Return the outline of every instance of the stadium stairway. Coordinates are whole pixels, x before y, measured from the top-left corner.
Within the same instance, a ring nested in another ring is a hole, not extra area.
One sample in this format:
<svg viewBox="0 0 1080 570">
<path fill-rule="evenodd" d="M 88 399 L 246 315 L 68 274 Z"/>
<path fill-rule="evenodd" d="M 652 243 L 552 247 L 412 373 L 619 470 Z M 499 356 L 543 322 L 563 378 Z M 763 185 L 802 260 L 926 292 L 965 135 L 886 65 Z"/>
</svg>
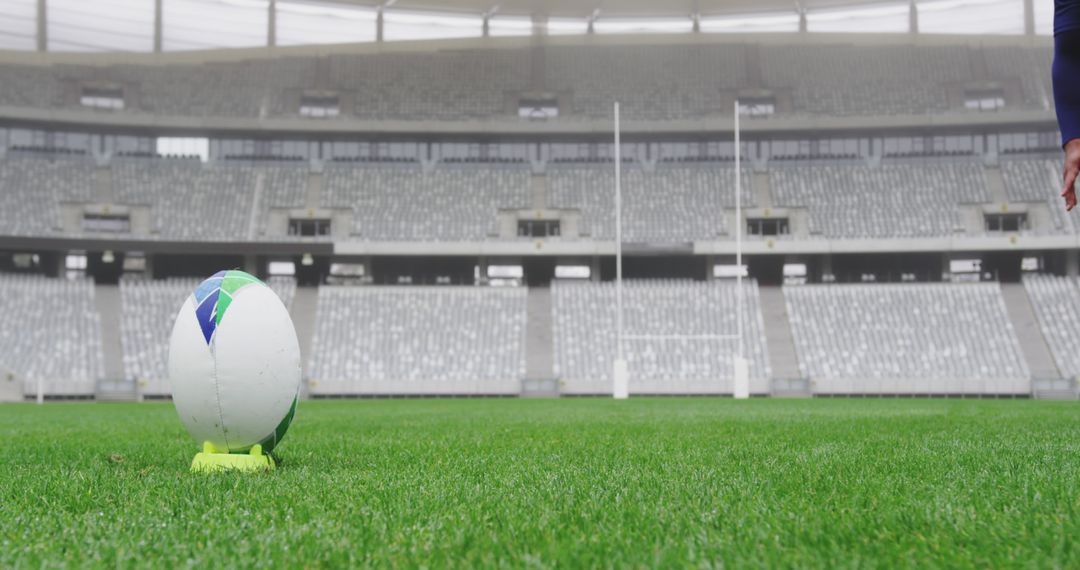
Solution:
<svg viewBox="0 0 1080 570">
<path fill-rule="evenodd" d="M 114 186 L 113 177 L 113 173 L 111 167 L 106 166 L 104 167 L 99 167 L 95 170 L 94 187 L 94 199 L 98 202 L 104 204 L 110 204 L 114 203 L 114 194 L 113 190 Z"/>
<path fill-rule="evenodd" d="M 760 208 L 772 208 L 774 204 L 772 195 L 771 180 L 768 173 L 760 172 L 753 173 L 751 181 L 755 203 Z"/>
<path fill-rule="evenodd" d="M 312 340 L 315 328 L 316 309 L 318 300 L 318 288 L 297 286 L 290 309 L 290 314 L 297 334 L 301 356 L 302 382 L 302 396 L 307 397 L 307 384 L 306 380 L 310 375 L 310 357 Z"/>
<path fill-rule="evenodd" d="M 550 287 L 529 287 L 527 297 L 527 311 L 525 348 L 526 352 L 526 378 L 530 380 L 544 381 L 552 379 L 554 375 L 553 330 L 552 319 L 552 300 Z"/>
<path fill-rule="evenodd" d="M 324 174 L 321 172 L 310 172 L 308 176 L 307 187 L 305 195 L 305 208 L 317 208 L 322 204 L 324 183 Z"/>
<path fill-rule="evenodd" d="M 125 375 L 121 342 L 121 318 L 122 304 L 120 291 L 118 285 L 99 285 L 95 285 L 94 298 L 95 305 L 100 317 L 102 348 L 106 380 L 117 380 L 123 379 Z"/>
<path fill-rule="evenodd" d="M 533 209 L 541 210 L 547 208 L 548 198 L 547 176 L 534 174 L 531 178 L 531 185 L 530 189 L 531 199 L 531 205 Z"/>
<path fill-rule="evenodd" d="M 995 166 L 985 168 L 985 176 L 987 184 L 987 189 L 993 202 L 997 204 L 1004 204 L 1010 202 L 1006 189 L 1005 182 L 1000 168 Z"/>
<path fill-rule="evenodd" d="M 802 377 L 782 288 L 778 286 L 759 286 L 759 298 L 764 326 L 770 367 L 774 378 L 787 379 L 794 379 Z"/>
<path fill-rule="evenodd" d="M 1041 329 L 1026 289 L 1022 283 L 1001 283 L 1001 289 L 1009 318 L 1017 335 L 1022 351 L 1032 375 L 1035 378 L 1062 378 L 1060 373 Z"/>
</svg>

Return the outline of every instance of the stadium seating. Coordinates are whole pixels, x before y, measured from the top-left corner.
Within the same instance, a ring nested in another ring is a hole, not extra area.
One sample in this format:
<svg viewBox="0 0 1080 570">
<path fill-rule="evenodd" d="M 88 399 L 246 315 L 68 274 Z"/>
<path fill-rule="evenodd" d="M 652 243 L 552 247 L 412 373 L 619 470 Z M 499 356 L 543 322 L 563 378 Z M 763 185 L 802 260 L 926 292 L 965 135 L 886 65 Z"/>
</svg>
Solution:
<svg viewBox="0 0 1080 570">
<path fill-rule="evenodd" d="M 151 232 L 158 237 L 195 241 L 219 240 L 226 241 L 238 241 L 254 237 L 251 228 L 256 173 L 254 167 L 241 164 L 216 164 L 211 167 L 194 160 L 160 159 L 140 159 L 116 159 L 114 166 L 114 180 L 117 202 L 128 205 L 145 204 L 152 206 L 152 221 Z"/>
<path fill-rule="evenodd" d="M 971 159 L 950 160 L 932 159 L 914 161 L 904 160 L 873 167 L 855 161 L 778 167 L 770 170 L 774 200 L 777 206 L 807 208 L 809 213 L 809 230 L 812 235 L 834 238 L 864 238 L 949 236 L 962 228 L 958 205 L 990 202 L 982 166 Z"/>
<path fill-rule="evenodd" d="M 727 233 L 727 220 L 723 210 L 734 207 L 734 167 L 711 164 L 680 166 L 660 164 L 651 172 L 638 165 L 625 165 L 622 174 L 624 239 L 631 242 L 684 242 L 696 240 L 715 239 Z M 614 214 L 614 164 L 553 165 L 548 168 L 549 206 L 557 208 L 574 208 L 582 211 L 581 232 L 594 238 L 612 239 L 615 233 Z M 753 206 L 752 178 L 748 170 L 743 172 L 743 207 Z"/>
<path fill-rule="evenodd" d="M 828 45 L 797 49 L 778 45 L 762 47 L 760 51 L 761 73 L 764 84 L 773 89 L 791 89 L 794 114 L 839 116 L 943 113 L 951 109 L 946 84 L 972 80 L 968 50 L 942 46 L 872 46 Z"/>
<path fill-rule="evenodd" d="M 1048 55 L 1045 48 L 1033 48 L 994 46 L 982 46 L 980 53 L 986 64 L 989 76 L 1000 81 L 1014 79 L 1019 80 L 1023 96 L 1023 106 L 1036 109 L 1052 109 L 1053 101 L 1050 71 L 1051 66 L 1047 65 Z"/>
<path fill-rule="evenodd" d="M 481 118 L 512 114 L 507 105 L 507 94 L 525 90 L 529 83 L 529 53 L 523 50 L 471 50 L 424 53 L 388 53 L 378 56 L 333 55 L 329 57 L 330 84 L 336 89 L 347 91 L 354 97 L 353 116 L 378 120 L 458 119 Z"/>
<path fill-rule="evenodd" d="M 297 285 L 296 281 L 293 277 L 279 276 L 274 276 L 266 279 L 265 283 L 272 289 L 282 302 L 286 309 L 291 309 L 293 300 L 295 296 Z"/>
<path fill-rule="evenodd" d="M 1000 165 L 1007 195 L 1011 202 L 1034 202 L 1048 204 L 1051 217 L 1051 225 L 1040 229 L 1045 233 L 1074 233 L 1076 229 L 1070 215 L 1061 208 L 1060 189 L 1062 177 L 1062 161 L 1058 158 L 1003 158 Z"/>
<path fill-rule="evenodd" d="M 612 368 L 616 355 L 616 287 L 613 283 L 555 281 L 552 290 L 556 374 L 562 379 L 564 394 L 610 394 L 612 389 Z M 737 332 L 736 307 L 737 289 L 733 281 L 712 283 L 670 280 L 624 282 L 624 334 L 665 335 L 732 335 Z M 733 340 L 626 340 L 625 345 L 632 394 L 697 393 L 732 393 L 733 357 L 737 351 L 737 341 Z M 769 367 L 756 283 L 751 280 L 744 284 L 745 292 L 744 318 L 746 355 L 750 362 L 751 390 L 755 393 L 768 393 Z"/>
<path fill-rule="evenodd" d="M 1080 285 L 1076 278 L 1045 275 L 1029 275 L 1024 277 L 1024 284 L 1039 322 L 1043 335 L 1061 374 L 1067 377 L 1076 378 L 1080 373 L 1080 353 L 1077 349 L 1077 341 L 1080 337 Z"/>
<path fill-rule="evenodd" d="M 331 163 L 326 166 L 323 203 L 325 207 L 350 208 L 353 212 L 353 236 L 366 240 L 441 241 L 468 241 L 485 240 L 497 234 L 497 213 L 500 208 L 524 208 L 530 205 L 530 171 L 520 166 L 462 166 L 444 165 L 427 173 L 415 165 L 365 166 L 343 163 Z"/>
<path fill-rule="evenodd" d="M 784 294 L 802 372 L 813 380 L 815 393 L 957 394 L 966 393 L 1021 394 L 1029 391 L 1029 373 L 997 284 L 870 284 L 785 286 Z"/>
<path fill-rule="evenodd" d="M 183 278 L 162 280 L 122 279 L 120 285 L 122 307 L 121 322 L 121 339 L 125 376 L 138 382 L 142 393 L 153 396 L 171 394 L 167 371 L 169 342 L 174 320 L 180 308 L 199 283 L 198 279 Z"/>
<path fill-rule="evenodd" d="M 324 286 L 319 289 L 315 330 L 311 355 L 311 393 L 326 395 L 361 394 L 517 394 L 525 371 L 524 342 L 526 314 L 526 289 L 519 288 L 447 287 L 368 287 Z"/>
<path fill-rule="evenodd" d="M 38 380 L 43 383 L 45 394 L 53 396 L 82 396 L 94 394 L 97 381 L 105 376 L 102 346 L 101 321 L 94 302 L 94 286 L 91 280 L 70 280 L 8 274 L 0 274 L 0 323 L 0 374 L 14 374 L 15 378 L 23 381 L 26 395 L 36 393 Z"/>
<path fill-rule="evenodd" d="M 724 91 L 732 92 L 747 83 L 747 71 L 743 46 L 735 44 L 722 46 L 594 46 L 584 49 L 579 46 L 552 46 L 547 49 L 545 73 L 549 91 L 572 94 L 567 116 L 581 118 L 607 119 L 613 115 L 613 101 L 619 101 L 622 117 L 629 119 L 663 120 L 731 114 L 730 102 L 719 96 Z"/>
<path fill-rule="evenodd" d="M 291 210 L 305 207 L 308 184 L 309 169 L 306 164 L 272 163 L 258 165 L 257 175 L 262 177 L 262 194 L 257 198 L 258 216 L 258 238 L 266 235 L 270 208 L 277 208 Z"/>
<path fill-rule="evenodd" d="M 1048 48 L 1021 46 L 970 47 L 966 45 L 863 45 L 807 43 L 795 49 L 778 45 L 692 43 L 683 45 L 546 45 L 544 57 L 534 57 L 528 48 L 510 48 L 352 53 L 197 63 L 86 65 L 0 65 L 0 105 L 77 109 L 83 84 L 116 85 L 124 90 L 125 109 L 116 113 L 168 116 L 258 118 L 298 116 L 301 96 L 305 90 L 340 93 L 343 115 L 375 120 L 415 120 L 514 119 L 517 115 L 516 97 L 523 93 L 553 93 L 560 98 L 560 119 L 606 119 L 612 115 L 611 101 L 620 100 L 628 119 L 669 120 L 731 115 L 730 103 L 741 90 L 763 90 L 790 95 L 792 109 L 778 108 L 778 115 L 830 116 L 964 113 L 963 105 L 951 93 L 964 83 L 1006 84 L 1019 81 L 1022 99 L 1007 102 L 1008 108 L 1049 108 Z"/>
<path fill-rule="evenodd" d="M 60 158 L 10 155 L 0 162 L 0 234 L 11 235 L 48 235 L 56 233 L 61 229 L 60 206 L 61 202 L 92 202 L 94 183 L 94 163 L 84 158 Z"/>
</svg>

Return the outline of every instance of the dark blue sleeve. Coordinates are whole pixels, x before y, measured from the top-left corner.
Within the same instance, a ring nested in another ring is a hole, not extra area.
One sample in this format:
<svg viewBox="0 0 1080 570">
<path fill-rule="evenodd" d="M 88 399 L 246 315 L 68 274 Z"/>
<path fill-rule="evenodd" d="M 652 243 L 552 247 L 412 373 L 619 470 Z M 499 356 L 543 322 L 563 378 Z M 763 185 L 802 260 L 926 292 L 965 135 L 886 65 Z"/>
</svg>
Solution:
<svg viewBox="0 0 1080 570">
<path fill-rule="evenodd" d="M 1053 89 L 1058 121 L 1063 145 L 1071 140 L 1080 138 L 1080 27 L 1055 33 L 1055 52 L 1053 64 Z"/>
<path fill-rule="evenodd" d="M 1055 36 L 1062 32 L 1078 29 L 1080 29 L 1080 0 L 1055 0 L 1054 32 Z"/>
</svg>

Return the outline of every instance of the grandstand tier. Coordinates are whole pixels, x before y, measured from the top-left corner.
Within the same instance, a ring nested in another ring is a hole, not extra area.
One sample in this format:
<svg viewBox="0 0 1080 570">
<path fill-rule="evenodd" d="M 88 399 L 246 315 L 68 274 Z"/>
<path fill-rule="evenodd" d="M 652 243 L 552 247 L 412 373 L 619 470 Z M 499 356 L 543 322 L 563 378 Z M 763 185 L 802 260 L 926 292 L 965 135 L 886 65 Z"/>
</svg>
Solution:
<svg viewBox="0 0 1080 570">
<path fill-rule="evenodd" d="M 811 379 L 814 394 L 1020 394 L 1029 392 L 1029 372 L 997 283 L 961 283 L 957 284 L 882 284 L 785 286 L 784 290 L 794 339 L 803 374 Z"/>
<path fill-rule="evenodd" d="M 94 283 L 88 279 L 70 280 L 52 279 L 40 276 L 0 274 L 0 314 L 5 315 L 0 321 L 0 374 L 13 376 L 24 383 L 25 394 L 36 394 L 39 381 L 46 395 L 91 396 L 96 393 L 97 383 L 105 375 L 102 348 L 101 317 L 94 302 Z"/>
<path fill-rule="evenodd" d="M 997 283 L 937 283 L 786 285 L 771 298 L 768 323 L 755 279 L 744 282 L 743 349 L 750 362 L 751 393 L 759 395 L 790 394 L 797 380 L 803 395 L 1038 395 L 1037 379 L 1073 385 L 1080 368 L 1071 346 L 1077 334 L 1080 285 L 1075 278 L 1030 273 L 1017 288 L 1022 298 L 1006 299 Z M 610 395 L 616 348 L 615 283 L 583 280 L 554 280 L 548 304 L 532 305 L 527 287 L 326 285 L 304 292 L 311 315 L 293 312 L 305 351 L 306 394 L 317 397 L 409 395 L 518 395 L 526 392 L 526 380 L 557 381 L 556 395 Z M 158 280 L 125 277 L 119 282 L 120 316 L 114 332 L 103 322 L 91 280 L 0 274 L 6 318 L 0 330 L 0 373 L 22 384 L 27 396 L 34 394 L 40 379 L 48 397 L 94 396 L 105 377 L 103 337 L 119 334 L 124 382 L 134 382 L 141 396 L 168 397 L 167 350 L 173 317 L 199 280 L 190 278 Z M 651 279 L 624 282 L 624 346 L 629 367 L 631 394 L 731 394 L 736 340 L 729 337 L 738 331 L 736 282 Z M 1058 376 L 1034 378 L 1023 343 L 1044 343 L 1054 361 L 1040 371 Z M 799 376 L 776 377 L 770 346 L 785 352 L 789 341 Z M 267 282 L 288 308 L 300 294 L 294 278 L 270 277 Z M 1016 324 L 1028 317 L 1039 339 L 1018 338 Z M 550 365 L 526 367 L 531 355 L 550 360 Z M 1016 310 L 1016 304 L 1029 305 L 1030 318 Z M 527 375 L 547 367 L 551 376 Z"/>
<path fill-rule="evenodd" d="M 965 112 L 965 86 L 992 87 L 1001 93 L 1010 109 L 1047 110 L 1049 103 L 1048 45 L 991 45 L 852 44 L 838 40 L 803 39 L 798 48 L 754 42 L 631 43 L 624 45 L 561 45 L 557 40 L 538 48 L 504 47 L 420 51 L 383 48 L 366 53 L 332 53 L 317 57 L 286 52 L 273 58 L 233 58 L 194 63 L 180 56 L 166 66 L 132 57 L 129 62 L 97 65 L 60 60 L 45 66 L 12 61 L 0 64 L 0 106 L 41 109 L 80 109 L 84 88 L 106 89 L 121 96 L 122 107 L 111 112 L 123 116 L 224 117 L 259 119 L 298 117 L 305 92 L 329 97 L 336 103 L 334 117 L 386 121 L 449 121 L 517 119 L 520 101 L 540 94 L 555 101 L 559 122 L 611 118 L 611 101 L 620 100 L 627 119 L 663 121 L 730 115 L 732 100 L 744 93 L 767 94 L 778 116 L 840 117 L 894 114 L 927 115 Z"/>
<path fill-rule="evenodd" d="M 524 339 L 526 296 L 521 288 L 429 287 L 329 287 L 320 287 L 315 331 L 312 341 L 310 393 L 318 395 L 393 394 L 518 394 L 525 369 Z"/>
<path fill-rule="evenodd" d="M 533 219 L 561 224 L 559 231 L 542 236 L 565 242 L 614 239 L 614 164 L 599 162 L 540 162 L 529 166 L 500 163 L 396 163 L 199 161 L 194 159 L 117 157 L 101 159 L 12 151 L 0 160 L 0 236 L 132 239 L 188 242 L 331 241 L 380 242 L 514 242 L 532 235 L 514 226 Z M 1031 236 L 1077 235 L 1072 216 L 1057 207 L 1060 165 L 1044 155 L 1013 155 L 991 161 L 970 156 L 867 159 L 770 160 L 742 170 L 742 206 L 745 219 L 783 219 L 784 227 L 773 239 L 803 238 L 827 240 L 949 238 L 1000 235 L 1002 230 L 983 224 L 986 213 L 1017 212 L 1025 216 L 1016 232 Z M 733 240 L 735 170 L 729 162 L 641 162 L 622 165 L 623 231 L 625 242 L 665 244 Z M 120 215 L 124 224 L 103 227 L 86 221 Z M 325 224 L 323 233 L 302 230 L 309 219 Z"/>
</svg>

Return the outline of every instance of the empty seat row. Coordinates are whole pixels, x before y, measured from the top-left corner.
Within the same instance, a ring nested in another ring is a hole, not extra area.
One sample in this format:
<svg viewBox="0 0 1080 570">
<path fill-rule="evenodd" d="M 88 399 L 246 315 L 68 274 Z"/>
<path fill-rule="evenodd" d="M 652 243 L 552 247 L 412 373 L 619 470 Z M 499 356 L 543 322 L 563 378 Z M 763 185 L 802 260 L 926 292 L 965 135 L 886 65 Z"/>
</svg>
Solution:
<svg viewBox="0 0 1080 570">
<path fill-rule="evenodd" d="M 1057 234 L 1062 233 L 1075 233 L 1076 227 L 1071 215 L 1063 209 L 1060 195 L 1062 183 L 1062 161 L 1057 158 L 1003 158 L 1000 165 L 1007 196 L 1011 202 L 1027 202 L 1047 204 L 1050 214 L 1049 226 L 1041 228 L 1043 233 Z"/>
<path fill-rule="evenodd" d="M 70 280 L 22 275 L 0 274 L 0 325 L 0 376 L 12 375 L 17 382 L 22 382 L 25 394 L 34 394 L 40 381 L 45 394 L 57 396 L 82 396 L 94 394 L 98 380 L 104 376 L 104 360 L 102 346 L 101 318 L 95 305 L 93 281 L 88 279 Z"/>
<path fill-rule="evenodd" d="M 357 394 L 518 394 L 525 370 L 524 340 L 526 315 L 526 289 L 520 288 L 454 287 L 370 287 L 322 286 L 319 291 L 310 365 L 312 393 L 330 395 Z"/>
<path fill-rule="evenodd" d="M 612 115 L 612 101 L 622 101 L 626 118 L 650 120 L 691 119 L 731 114 L 731 101 L 743 90 L 790 94 L 790 104 L 779 105 L 778 114 L 825 116 L 964 113 L 957 87 L 968 83 L 1020 85 L 1020 97 L 1009 107 L 1049 109 L 1048 48 L 1024 46 L 803 44 L 799 47 L 696 42 L 683 44 L 629 45 L 548 45 L 539 52 L 529 48 L 410 50 L 207 62 L 129 63 L 98 66 L 69 64 L 0 66 L 0 105 L 55 108 L 78 107 L 83 85 L 119 87 L 125 99 L 122 113 L 206 117 L 297 117 L 304 92 L 336 93 L 341 114 L 372 120 L 448 120 L 516 118 L 519 96 L 555 94 L 562 119 L 607 119 Z"/>
<path fill-rule="evenodd" d="M 621 172 L 622 195 L 622 219 L 624 240 L 630 242 L 685 242 L 720 238 L 728 233 L 728 224 L 724 210 L 735 206 L 735 169 L 729 166 L 702 165 L 688 166 L 657 165 L 652 171 L 636 165 L 625 165 Z M 553 165 L 548 171 L 548 202 L 551 207 L 581 210 L 580 232 L 598 239 L 612 239 L 615 235 L 615 178 L 614 165 Z M 743 170 L 742 205 L 749 208 L 753 205 L 752 176 L 748 170 Z"/>
<path fill-rule="evenodd" d="M 365 240 L 444 241 L 479 241 L 498 235 L 498 213 L 500 209 L 520 209 L 530 206 L 530 170 L 517 166 L 445 166 L 428 172 L 416 166 L 369 167 L 346 164 L 328 164 L 326 168 L 323 203 L 326 207 L 351 208 L 353 216 L 352 235 Z"/>
<path fill-rule="evenodd" d="M 631 393 L 644 394 L 682 393 L 731 394 L 733 385 L 733 359 L 738 353 L 738 290 L 734 282 L 711 283 L 673 280 L 630 281 L 624 282 L 624 336 L 732 337 L 728 338 L 645 338 L 624 340 L 624 352 L 628 365 Z M 617 322 L 616 287 L 614 283 L 556 281 L 552 287 L 555 369 L 566 393 L 589 394 L 611 394 L 613 363 L 617 356 Z M 756 393 L 768 393 L 769 366 L 756 282 L 749 280 L 743 284 L 743 346 L 750 363 L 751 390 Z"/>
<path fill-rule="evenodd" d="M 959 206 L 990 202 L 984 170 L 981 164 L 969 159 L 951 160 L 932 159 L 925 161 L 903 162 L 870 166 L 860 163 L 845 163 L 786 166 L 769 169 L 776 206 L 806 208 L 809 214 L 808 223 L 810 233 L 831 238 L 876 238 L 948 236 L 964 229 Z"/>
<path fill-rule="evenodd" d="M 802 373 L 812 379 L 816 393 L 1021 393 L 1028 391 L 1029 373 L 997 283 L 937 284 L 868 284 L 785 286 L 783 291 Z"/>
<path fill-rule="evenodd" d="M 1049 348 L 1060 373 L 1065 376 L 1075 378 L 1080 376 L 1080 350 L 1077 350 L 1080 337 L 1080 282 L 1074 277 L 1062 277 L 1047 275 L 1026 275 L 1023 281 L 1044 338 Z"/>
</svg>

